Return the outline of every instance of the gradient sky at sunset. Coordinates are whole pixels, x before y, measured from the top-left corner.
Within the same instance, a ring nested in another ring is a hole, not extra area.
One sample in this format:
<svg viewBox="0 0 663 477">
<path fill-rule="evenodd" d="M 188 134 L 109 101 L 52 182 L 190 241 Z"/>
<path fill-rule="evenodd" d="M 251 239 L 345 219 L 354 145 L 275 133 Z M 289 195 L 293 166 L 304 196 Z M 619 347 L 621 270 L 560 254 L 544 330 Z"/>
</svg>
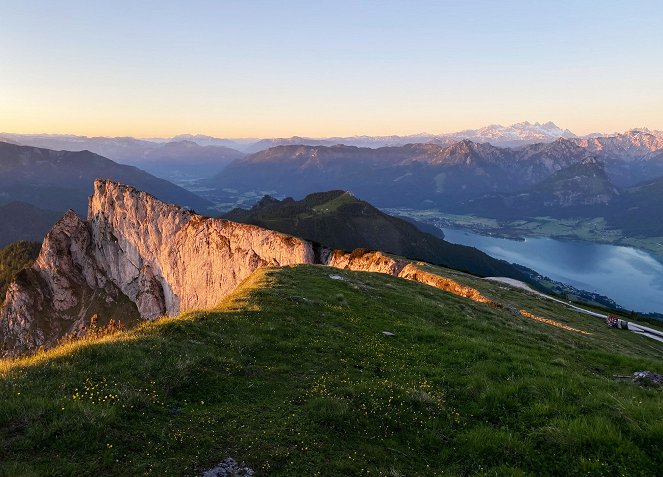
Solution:
<svg viewBox="0 0 663 477">
<path fill-rule="evenodd" d="M 610 132 L 643 126 L 663 130 L 663 1 L 558 1 L 211 1 L 58 1 L 0 0 L 0 131 L 23 133 L 70 133 L 92 135 L 168 136 L 188 132 L 227 137 L 262 136 L 438 133 L 498 123 L 550 120 L 577 133 Z"/>
</svg>

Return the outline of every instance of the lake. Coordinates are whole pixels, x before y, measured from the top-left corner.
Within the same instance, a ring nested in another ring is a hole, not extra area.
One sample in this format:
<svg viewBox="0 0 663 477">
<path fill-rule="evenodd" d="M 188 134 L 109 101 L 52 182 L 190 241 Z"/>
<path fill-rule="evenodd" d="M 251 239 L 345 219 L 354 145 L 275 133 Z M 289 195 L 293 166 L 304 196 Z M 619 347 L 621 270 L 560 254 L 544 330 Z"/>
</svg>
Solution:
<svg viewBox="0 0 663 477">
<path fill-rule="evenodd" d="M 607 296 L 628 310 L 663 313 L 663 263 L 649 253 L 629 247 L 598 244 L 588 242 L 559 240 L 548 238 L 527 238 L 523 241 L 512 240 L 481 235 L 463 230 L 444 228 L 445 238 L 450 242 L 475 247 L 496 258 L 526 266 L 554 280 L 569 284 L 577 288 Z"/>
</svg>

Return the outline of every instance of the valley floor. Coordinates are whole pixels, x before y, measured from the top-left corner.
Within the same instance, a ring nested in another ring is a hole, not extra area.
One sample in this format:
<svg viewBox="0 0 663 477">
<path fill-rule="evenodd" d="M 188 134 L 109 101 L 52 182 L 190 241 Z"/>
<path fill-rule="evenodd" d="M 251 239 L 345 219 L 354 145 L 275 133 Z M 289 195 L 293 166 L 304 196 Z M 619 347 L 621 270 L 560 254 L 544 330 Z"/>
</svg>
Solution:
<svg viewBox="0 0 663 477">
<path fill-rule="evenodd" d="M 0 475 L 45 476 L 78 475 L 198 475 L 230 456 L 263 475 L 285 476 L 590 475 L 652 476 L 663 468 L 663 393 L 660 388 L 643 387 L 617 378 L 643 369 L 663 373 L 663 344 L 607 327 L 602 321 L 516 288 L 432 266 L 422 267 L 478 289 L 482 294 L 574 329 L 566 329 L 443 292 L 428 286 L 380 274 L 334 270 L 321 266 L 300 266 L 259 270 L 216 310 L 197 312 L 144 325 L 136 330 L 69 344 L 27 359 L 0 362 Z"/>
</svg>

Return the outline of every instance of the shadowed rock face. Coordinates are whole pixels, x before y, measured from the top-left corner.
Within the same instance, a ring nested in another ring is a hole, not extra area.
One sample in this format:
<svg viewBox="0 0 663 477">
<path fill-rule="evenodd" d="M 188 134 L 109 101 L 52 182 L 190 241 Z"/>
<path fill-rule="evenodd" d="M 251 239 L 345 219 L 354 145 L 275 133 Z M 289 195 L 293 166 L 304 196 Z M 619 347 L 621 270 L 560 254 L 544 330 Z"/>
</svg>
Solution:
<svg viewBox="0 0 663 477">
<path fill-rule="evenodd" d="M 69 211 L 48 233 L 43 242 L 40 253 L 33 266 L 20 272 L 7 291 L 4 305 L 0 313 L 0 355 L 11 355 L 53 345 L 65 334 L 78 334 L 85 326 L 90 317 L 95 314 L 101 315 L 103 323 L 114 320 L 129 324 L 135 323 L 140 318 L 136 307 L 109 278 L 105 272 L 94 259 L 94 246 L 88 224 L 79 218 L 73 211 Z"/>
<path fill-rule="evenodd" d="M 394 259 L 378 252 L 359 249 L 351 253 L 330 250 L 301 239 L 255 226 L 242 224 L 220 219 L 206 218 L 179 207 L 159 201 L 147 193 L 110 181 L 96 180 L 89 202 L 87 222 L 70 211 L 52 228 L 43 242 L 39 256 L 32 267 L 22 271 L 10 286 L 0 316 L 0 355 L 13 356 L 54 345 L 64 335 L 82 335 L 91 316 L 97 315 L 98 324 L 103 325 L 112 319 L 129 326 L 143 320 L 151 320 L 164 315 L 174 316 L 189 310 L 214 307 L 234 290 L 239 283 L 260 267 L 302 264 L 322 264 L 345 269 L 383 273 L 425 283 L 471 299 L 487 302 L 477 291 L 415 268 L 409 261 Z"/>
</svg>

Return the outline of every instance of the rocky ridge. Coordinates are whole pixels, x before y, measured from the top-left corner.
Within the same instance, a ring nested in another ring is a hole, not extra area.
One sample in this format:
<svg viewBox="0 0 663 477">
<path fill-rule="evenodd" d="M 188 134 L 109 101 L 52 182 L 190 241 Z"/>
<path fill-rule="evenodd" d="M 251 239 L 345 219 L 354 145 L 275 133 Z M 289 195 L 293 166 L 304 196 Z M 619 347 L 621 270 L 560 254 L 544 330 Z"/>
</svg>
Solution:
<svg viewBox="0 0 663 477">
<path fill-rule="evenodd" d="M 183 208 L 162 202 L 147 193 L 109 181 L 96 180 L 86 222 L 70 210 L 45 236 L 39 256 L 32 267 L 22 271 L 10 286 L 0 316 L 0 354 L 10 355 L 54 345 L 62 336 L 78 333 L 93 315 L 98 315 L 100 324 L 113 320 L 129 324 L 166 315 L 173 316 L 188 310 L 209 308 L 217 304 L 259 266 L 277 266 L 315 262 L 314 248 L 310 242 L 257 227 L 218 219 L 205 218 Z"/>
<path fill-rule="evenodd" d="M 130 325 L 138 321 L 139 313 L 135 305 L 108 276 L 94 258 L 94 249 L 88 224 L 77 216 L 73 211 L 69 211 L 48 233 L 43 242 L 39 255 L 32 266 L 21 271 L 9 286 L 0 315 L 0 355 L 11 355 L 53 345 L 63 336 L 82 334 L 88 320 L 95 315 L 100 315 L 105 322 L 116 320 Z"/>
<path fill-rule="evenodd" d="M 38 257 L 33 266 L 20 272 L 8 289 L 3 307 L 0 311 L 0 356 L 14 356 L 53 346 L 64 336 L 83 335 L 91 318 L 100 326 L 113 320 L 128 325 L 166 315 L 173 316 L 190 310 L 214 307 L 233 291 L 243 280 L 260 267 L 316 264 L 351 270 L 382 273 L 424 283 L 479 302 L 500 306 L 474 289 L 423 270 L 409 261 L 390 257 L 380 252 L 358 249 L 351 253 L 328 249 L 308 241 L 260 227 L 200 216 L 186 209 L 162 202 L 146 193 L 112 181 L 95 180 L 86 221 L 70 210 L 47 234 Z"/>
<path fill-rule="evenodd" d="M 663 132 L 657 131 L 651 131 L 646 128 L 632 129 L 623 133 L 618 133 L 611 135 L 594 136 L 570 139 L 575 143 L 589 152 L 596 154 L 601 153 L 609 157 L 616 157 L 628 160 L 646 160 L 651 158 L 654 153 L 663 149 Z"/>
</svg>

